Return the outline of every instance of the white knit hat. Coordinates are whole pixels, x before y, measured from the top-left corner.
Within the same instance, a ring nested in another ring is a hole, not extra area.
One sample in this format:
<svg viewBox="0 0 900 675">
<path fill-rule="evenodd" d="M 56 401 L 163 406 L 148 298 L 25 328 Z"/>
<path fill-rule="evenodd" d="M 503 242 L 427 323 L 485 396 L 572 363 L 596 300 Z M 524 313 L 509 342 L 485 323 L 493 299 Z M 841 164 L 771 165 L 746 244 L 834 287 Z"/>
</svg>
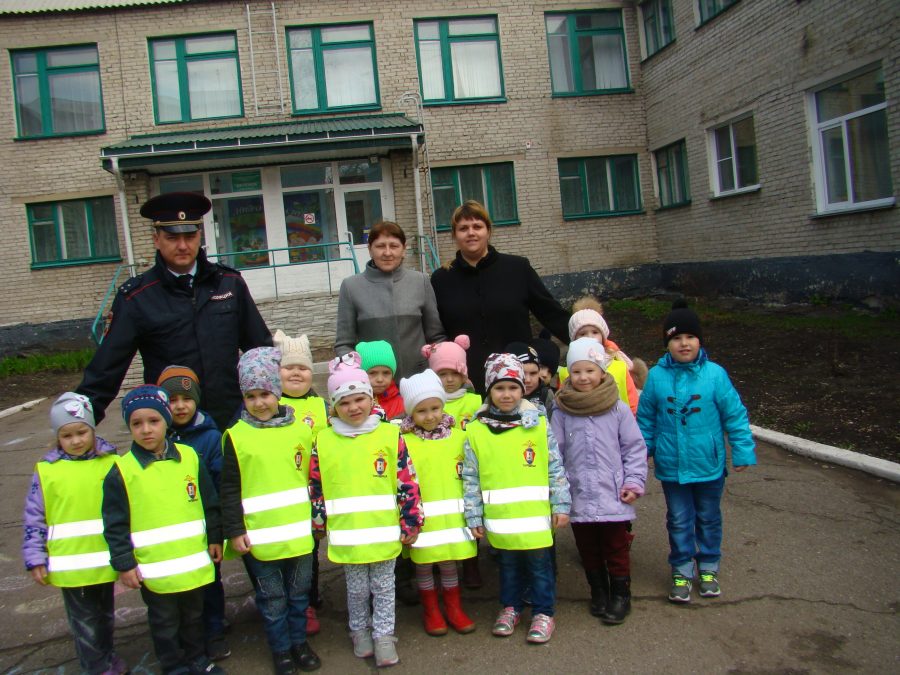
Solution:
<svg viewBox="0 0 900 675">
<path fill-rule="evenodd" d="M 277 329 L 273 337 L 273 342 L 275 347 L 281 351 L 282 355 L 281 362 L 281 366 L 298 365 L 302 365 L 312 370 L 313 366 L 313 361 L 308 336 L 303 334 L 296 338 L 292 338 L 287 335 L 280 329 Z"/>
<path fill-rule="evenodd" d="M 416 406 L 423 401 L 432 398 L 437 398 L 446 404 L 446 394 L 439 376 L 432 369 L 427 369 L 423 372 L 401 380 L 399 385 L 400 393 L 404 403 L 406 413 L 410 416 Z"/>
<path fill-rule="evenodd" d="M 588 361 L 597 365 L 606 372 L 610 360 L 611 360 L 602 344 L 596 338 L 588 337 L 584 337 L 572 341 L 569 346 L 566 359 L 567 367 L 571 370 L 574 364 L 580 361 Z"/>
<path fill-rule="evenodd" d="M 598 327 L 605 341 L 609 338 L 610 332 L 608 325 L 600 313 L 591 309 L 582 309 L 572 314 L 570 318 L 568 326 L 570 339 L 574 339 L 577 332 L 582 328 L 587 325 Z"/>
</svg>

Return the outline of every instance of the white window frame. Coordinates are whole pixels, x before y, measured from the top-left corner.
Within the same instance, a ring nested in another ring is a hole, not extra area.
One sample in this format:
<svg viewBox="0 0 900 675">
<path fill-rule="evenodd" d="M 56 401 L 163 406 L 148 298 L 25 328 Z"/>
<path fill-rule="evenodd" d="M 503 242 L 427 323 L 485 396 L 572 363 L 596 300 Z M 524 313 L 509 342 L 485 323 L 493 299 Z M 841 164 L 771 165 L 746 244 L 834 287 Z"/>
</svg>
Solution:
<svg viewBox="0 0 900 675">
<path fill-rule="evenodd" d="M 888 98 L 878 104 L 823 122 L 818 122 L 816 96 L 819 91 L 835 84 L 875 70 L 883 70 L 882 64 L 878 63 L 850 71 L 819 84 L 806 92 L 808 124 L 813 162 L 813 175 L 815 186 L 817 213 L 828 214 L 866 210 L 893 206 L 896 200 L 894 196 L 859 202 L 853 201 L 852 171 L 850 163 L 851 157 L 848 140 L 847 125 L 849 121 L 887 108 Z M 823 131 L 841 127 L 842 134 L 848 201 L 828 203 L 825 149 L 821 141 Z M 892 171 L 889 165 L 886 170 Z"/>
<path fill-rule="evenodd" d="M 755 119 L 752 112 L 747 112 L 715 125 L 707 130 L 707 140 L 709 171 L 712 192 L 715 197 L 723 197 L 750 192 L 758 191 L 761 186 L 759 179 L 759 158 Z M 734 128 L 734 124 L 749 119 L 753 122 L 754 145 L 757 149 L 756 158 L 756 165 L 757 181 L 753 184 L 738 187 L 738 166 Z M 728 190 L 722 189 L 718 166 L 720 161 L 715 134 L 720 129 L 728 127 L 730 131 L 729 136 L 731 147 L 731 154 L 733 183 L 736 187 Z"/>
</svg>

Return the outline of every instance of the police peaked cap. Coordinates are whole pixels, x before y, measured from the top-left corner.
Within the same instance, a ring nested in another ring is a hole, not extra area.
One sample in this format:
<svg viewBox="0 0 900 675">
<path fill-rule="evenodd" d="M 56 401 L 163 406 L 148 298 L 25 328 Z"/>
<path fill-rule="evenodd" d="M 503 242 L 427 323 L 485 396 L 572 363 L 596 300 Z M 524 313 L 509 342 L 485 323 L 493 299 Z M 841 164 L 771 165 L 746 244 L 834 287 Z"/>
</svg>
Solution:
<svg viewBox="0 0 900 675">
<path fill-rule="evenodd" d="M 154 227 L 163 228 L 168 232 L 174 234 L 195 232 L 199 230 L 204 216 L 211 208 L 211 201 L 202 194 L 191 192 L 174 192 L 158 195 L 145 202 L 141 208 L 140 213 L 143 217 L 150 219 Z"/>
</svg>

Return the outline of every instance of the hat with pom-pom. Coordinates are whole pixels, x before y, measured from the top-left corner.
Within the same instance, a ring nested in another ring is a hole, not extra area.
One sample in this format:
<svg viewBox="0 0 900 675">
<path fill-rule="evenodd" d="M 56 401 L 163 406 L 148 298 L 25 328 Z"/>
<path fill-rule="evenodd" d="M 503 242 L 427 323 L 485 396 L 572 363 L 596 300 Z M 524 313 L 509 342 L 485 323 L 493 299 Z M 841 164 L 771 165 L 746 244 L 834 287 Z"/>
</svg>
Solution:
<svg viewBox="0 0 900 675">
<path fill-rule="evenodd" d="M 672 310 L 667 316 L 663 324 L 663 339 L 666 346 L 673 337 L 679 334 L 687 334 L 696 336 L 702 345 L 703 340 L 702 331 L 700 320 L 697 314 L 687 306 L 687 302 L 682 298 L 673 302 L 672 306 Z"/>
<path fill-rule="evenodd" d="M 579 330 L 586 326 L 592 326 L 597 327 L 600 331 L 604 340 L 609 339 L 610 331 L 608 325 L 600 313 L 592 309 L 582 309 L 572 314 L 570 318 L 568 326 L 570 339 L 574 339 Z"/>
<path fill-rule="evenodd" d="M 470 346 L 470 338 L 466 335 L 459 335 L 451 341 L 425 345 L 421 350 L 422 355 L 428 359 L 429 368 L 436 373 L 448 369 L 468 377 L 468 372 L 466 360 L 466 351 Z"/>
<path fill-rule="evenodd" d="M 373 398 L 373 391 L 367 374 L 361 367 L 362 361 L 358 352 L 350 352 L 344 355 L 334 358 L 329 363 L 329 375 L 327 383 L 328 393 L 333 404 L 337 403 L 341 398 L 351 395 L 361 393 Z"/>
<path fill-rule="evenodd" d="M 406 378 L 402 378 L 399 385 L 400 393 L 403 400 L 406 413 L 410 416 L 418 404 L 428 399 L 437 398 L 446 404 L 446 394 L 440 379 L 434 370 L 427 368 L 424 372 Z"/>
<path fill-rule="evenodd" d="M 294 338 L 288 336 L 281 329 L 277 329 L 273 337 L 273 346 L 282 352 L 280 366 L 301 365 L 313 370 L 313 360 L 308 337 L 304 334 Z"/>
</svg>

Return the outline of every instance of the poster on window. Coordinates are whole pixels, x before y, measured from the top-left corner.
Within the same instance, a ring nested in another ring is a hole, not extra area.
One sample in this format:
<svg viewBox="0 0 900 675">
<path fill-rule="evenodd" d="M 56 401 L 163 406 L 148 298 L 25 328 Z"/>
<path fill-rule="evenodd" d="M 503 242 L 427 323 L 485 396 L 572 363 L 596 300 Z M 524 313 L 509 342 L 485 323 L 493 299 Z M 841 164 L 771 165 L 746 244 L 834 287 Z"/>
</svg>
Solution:
<svg viewBox="0 0 900 675">
<path fill-rule="evenodd" d="M 291 247 L 313 245 L 320 243 L 323 238 L 321 213 L 319 196 L 318 192 L 303 192 L 284 195 L 284 206 L 288 245 Z M 302 248 L 290 250 L 290 263 L 296 263 L 320 260 L 324 257 L 321 248 Z"/>
<path fill-rule="evenodd" d="M 256 251 L 235 256 L 234 263 L 239 268 L 260 266 L 269 264 L 268 253 L 262 250 L 268 248 L 263 202 L 260 196 L 241 198 L 232 198 L 227 200 L 227 227 L 230 232 L 231 244 L 231 250 L 236 252 L 245 251 Z"/>
</svg>

